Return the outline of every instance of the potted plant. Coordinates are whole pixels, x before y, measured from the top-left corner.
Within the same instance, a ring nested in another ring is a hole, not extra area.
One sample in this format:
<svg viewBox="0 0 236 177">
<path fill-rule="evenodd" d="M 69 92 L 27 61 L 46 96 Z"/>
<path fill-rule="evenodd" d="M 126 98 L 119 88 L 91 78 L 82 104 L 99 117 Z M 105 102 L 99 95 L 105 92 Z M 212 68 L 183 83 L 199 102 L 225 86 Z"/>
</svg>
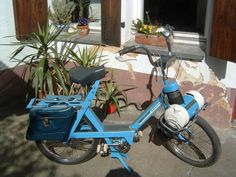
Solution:
<svg viewBox="0 0 236 177">
<path fill-rule="evenodd" d="M 87 17 L 88 16 L 87 12 L 88 14 L 88 8 L 90 4 L 90 0 L 78 0 L 77 3 L 79 7 L 79 19 L 77 27 L 81 36 L 84 36 L 88 34 L 89 32 L 89 28 L 88 23 L 89 21 Z"/>
<path fill-rule="evenodd" d="M 74 2 L 67 2 L 64 0 L 53 0 L 52 3 L 52 10 L 49 6 L 49 18 L 52 22 L 57 28 L 63 28 L 67 31 L 69 27 L 69 23 L 71 23 L 72 14 L 75 9 L 76 6 Z"/>
<path fill-rule="evenodd" d="M 47 25 L 43 27 L 38 26 L 38 32 L 33 33 L 30 37 L 29 41 L 25 42 L 19 42 L 18 45 L 21 45 L 11 54 L 11 60 L 18 62 L 18 64 L 24 64 L 28 66 L 29 74 L 28 83 L 29 89 L 34 88 L 35 97 L 43 98 L 48 94 L 56 94 L 61 95 L 59 94 L 68 95 L 70 92 L 71 84 L 70 84 L 67 70 L 65 69 L 65 65 L 68 61 L 68 52 L 64 51 L 61 53 L 57 51 L 57 47 L 55 47 L 54 42 L 57 36 L 61 33 L 62 29 L 58 30 L 52 30 L 52 25 Z M 25 48 L 27 49 L 31 49 L 32 53 L 26 56 L 18 55 L 23 53 Z"/>
<path fill-rule="evenodd" d="M 148 23 L 146 25 L 142 20 L 138 19 L 132 23 L 133 27 L 133 28 L 136 32 L 135 37 L 135 42 L 147 45 L 153 45 L 161 47 L 167 47 L 167 44 L 165 39 L 161 32 L 165 31 L 163 27 L 156 24 L 157 25 L 153 25 L 150 20 L 150 18 L 148 12 L 146 12 L 147 18 Z"/>
<path fill-rule="evenodd" d="M 111 70 L 111 74 L 110 78 L 101 82 L 100 87 L 97 93 L 96 98 L 96 105 L 98 105 L 98 107 L 102 108 L 103 112 L 105 116 L 108 114 L 112 113 L 117 112 L 120 117 L 120 112 L 122 108 L 124 108 L 128 106 L 128 101 L 126 93 L 127 91 L 135 89 L 136 87 L 125 86 L 126 88 L 121 89 L 121 86 L 118 86 L 113 80 L 113 73 Z"/>
<path fill-rule="evenodd" d="M 79 20 L 77 27 L 77 28 L 79 31 L 80 36 L 82 36 L 82 37 L 87 35 L 89 32 L 88 19 L 83 17 L 80 17 Z"/>
<path fill-rule="evenodd" d="M 108 79 L 110 80 L 102 81 L 101 86 L 97 94 L 97 98 L 100 103 L 100 107 L 102 107 L 102 109 L 105 115 L 115 112 L 117 112 L 120 117 L 120 110 L 121 106 L 120 103 L 121 99 L 124 103 L 124 106 L 127 106 L 127 97 L 125 91 L 126 90 L 123 90 L 119 89 L 117 85 L 116 86 L 114 82 L 112 79 Z"/>
<path fill-rule="evenodd" d="M 81 66 L 91 68 L 89 67 L 94 67 L 98 66 L 106 60 L 104 60 L 102 59 L 103 55 L 102 56 L 102 51 L 100 51 L 100 47 L 94 47 L 88 48 L 87 46 L 83 48 L 79 48 L 76 50 L 69 49 L 69 54 L 70 54 L 69 58 L 73 61 Z"/>
</svg>

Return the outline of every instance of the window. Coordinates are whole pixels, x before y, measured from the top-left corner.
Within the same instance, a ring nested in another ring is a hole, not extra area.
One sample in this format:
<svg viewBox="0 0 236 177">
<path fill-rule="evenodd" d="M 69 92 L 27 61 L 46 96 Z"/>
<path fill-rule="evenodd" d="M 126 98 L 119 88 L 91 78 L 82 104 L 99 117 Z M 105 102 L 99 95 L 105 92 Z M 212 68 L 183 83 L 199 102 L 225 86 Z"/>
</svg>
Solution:
<svg viewBox="0 0 236 177">
<path fill-rule="evenodd" d="M 205 20 L 206 15 L 207 1 L 205 0 L 148 0 L 150 1 L 145 1 L 144 4 L 145 12 L 149 10 L 150 17 L 152 22 L 155 22 L 157 19 L 157 22 L 163 24 L 161 25 L 169 24 L 172 26 L 174 26 L 176 31 L 194 32 L 198 32 L 199 33 L 204 34 Z M 145 15 L 145 20 L 147 20 L 146 17 Z"/>
<path fill-rule="evenodd" d="M 120 46 L 120 40 L 121 32 L 120 28 L 121 18 L 121 0 L 91 0 L 89 6 L 84 13 L 85 17 L 89 18 L 89 33 L 88 35 L 80 36 L 75 34 L 74 36 L 68 35 L 62 36 L 60 40 L 89 44 L 105 44 L 109 45 Z M 79 18 L 79 8 L 78 5 L 73 15 L 73 21 L 72 25 L 75 26 L 77 25 Z M 71 1 L 78 2 L 78 0 L 77 0 L 73 0 Z"/>
<path fill-rule="evenodd" d="M 59 40 L 71 42 L 85 43 L 90 44 L 105 44 L 119 46 L 120 44 L 120 40 L 121 4 L 121 0 L 91 0 L 90 6 L 88 9 L 88 17 L 91 19 L 89 24 L 90 28 L 89 35 L 81 37 L 77 34 L 70 35 L 67 33 L 62 34 Z M 25 39 L 33 32 L 37 31 L 38 23 L 41 25 L 45 24 L 47 19 L 48 13 L 48 4 L 51 5 L 52 0 L 13 0 L 15 20 L 17 36 L 18 39 Z M 73 15 L 73 20 L 71 25 L 75 27 L 78 22 L 78 9 L 76 9 Z M 71 1 L 77 1 L 73 0 Z"/>
</svg>

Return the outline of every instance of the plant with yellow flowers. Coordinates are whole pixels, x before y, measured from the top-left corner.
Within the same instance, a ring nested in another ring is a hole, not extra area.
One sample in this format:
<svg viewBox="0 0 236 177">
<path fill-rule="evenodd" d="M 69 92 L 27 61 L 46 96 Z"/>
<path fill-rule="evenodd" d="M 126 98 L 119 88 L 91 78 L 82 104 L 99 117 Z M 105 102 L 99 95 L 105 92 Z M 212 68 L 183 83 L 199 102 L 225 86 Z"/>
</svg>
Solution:
<svg viewBox="0 0 236 177">
<path fill-rule="evenodd" d="M 134 20 L 132 24 L 133 24 L 133 28 L 139 33 L 143 33 L 144 34 L 148 37 L 148 35 L 153 35 L 160 36 L 162 33 L 164 29 L 163 27 L 156 24 L 157 25 L 153 25 L 150 20 L 150 18 L 148 12 L 148 11 L 146 12 L 148 24 L 143 24 L 145 23 L 141 20 L 140 19 Z"/>
</svg>

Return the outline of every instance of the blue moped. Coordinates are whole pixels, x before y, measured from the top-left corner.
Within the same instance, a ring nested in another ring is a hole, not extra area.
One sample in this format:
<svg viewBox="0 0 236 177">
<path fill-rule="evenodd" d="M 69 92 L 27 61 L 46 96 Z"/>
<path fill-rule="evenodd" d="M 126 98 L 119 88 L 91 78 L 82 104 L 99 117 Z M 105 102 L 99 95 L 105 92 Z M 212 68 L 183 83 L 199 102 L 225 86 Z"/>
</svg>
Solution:
<svg viewBox="0 0 236 177">
<path fill-rule="evenodd" d="M 89 68 L 78 67 L 71 69 L 69 73 L 71 81 L 83 85 L 91 84 L 91 88 L 86 97 L 84 99 L 81 95 L 67 96 L 48 95 L 43 99 L 32 99 L 26 108 L 30 108 L 30 118 L 27 136 L 27 140 L 35 140 L 38 147 L 43 154 L 51 160 L 61 164 L 76 164 L 84 162 L 91 159 L 96 153 L 118 159 L 127 170 L 131 172 L 131 169 L 124 160 L 128 156 L 127 154 L 132 144 L 138 141 L 140 136 L 140 130 L 146 122 L 162 108 L 164 112 L 156 121 L 156 131 L 162 134 L 165 139 L 165 146 L 173 153 L 182 160 L 194 166 L 201 167 L 206 167 L 215 163 L 220 156 L 221 148 L 219 138 L 211 126 L 197 114 L 202 110 L 206 108 L 206 104 L 202 95 L 196 91 L 190 91 L 182 95 L 179 89 L 179 85 L 174 81 L 170 82 L 165 71 L 173 57 L 171 47 L 170 37 L 172 32 L 170 28 L 166 27 L 163 33 L 167 41 L 169 52 L 167 57 L 161 56 L 158 60 L 154 60 L 150 51 L 146 48 L 142 46 L 133 46 L 123 49 L 118 52 L 119 56 L 138 49 L 146 51 L 150 63 L 155 67 L 160 67 L 162 72 L 164 86 L 158 98 L 130 125 L 122 124 L 119 125 L 103 124 L 92 109 L 93 100 L 99 87 L 100 80 L 105 76 L 105 71 L 104 66 Z"/>
</svg>

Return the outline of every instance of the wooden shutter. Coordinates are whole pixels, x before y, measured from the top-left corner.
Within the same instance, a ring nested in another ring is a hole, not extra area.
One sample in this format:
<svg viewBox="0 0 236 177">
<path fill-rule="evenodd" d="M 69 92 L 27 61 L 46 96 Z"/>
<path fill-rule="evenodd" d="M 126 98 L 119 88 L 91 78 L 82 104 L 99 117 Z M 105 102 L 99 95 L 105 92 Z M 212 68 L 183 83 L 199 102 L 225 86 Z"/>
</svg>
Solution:
<svg viewBox="0 0 236 177">
<path fill-rule="evenodd" d="M 101 7 L 102 25 L 102 43 L 109 45 L 118 46 L 120 46 L 121 40 L 120 38 L 121 34 L 121 0 L 101 0 Z"/>
<path fill-rule="evenodd" d="M 13 0 L 14 11 L 15 23 L 16 32 L 16 36 L 18 40 L 25 39 L 33 32 L 36 32 L 38 28 L 38 24 L 42 26 L 43 25 L 47 22 L 47 18 L 48 14 L 47 15 L 48 9 L 47 0 Z"/>
<path fill-rule="evenodd" d="M 210 51 L 210 55 L 222 59 L 231 61 L 236 62 L 236 0 L 215 0 L 214 5 L 213 18 L 212 29 L 211 44 Z"/>
</svg>

